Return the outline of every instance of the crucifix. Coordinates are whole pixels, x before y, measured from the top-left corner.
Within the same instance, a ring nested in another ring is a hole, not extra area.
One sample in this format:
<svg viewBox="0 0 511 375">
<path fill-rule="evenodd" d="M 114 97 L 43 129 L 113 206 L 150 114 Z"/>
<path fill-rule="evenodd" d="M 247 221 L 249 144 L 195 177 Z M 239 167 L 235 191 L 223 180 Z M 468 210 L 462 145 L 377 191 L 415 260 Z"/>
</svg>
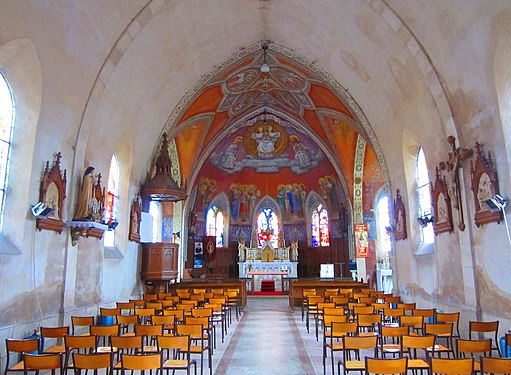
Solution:
<svg viewBox="0 0 511 375">
<path fill-rule="evenodd" d="M 455 146 L 456 140 L 454 136 L 449 136 L 447 139 L 452 150 L 448 154 L 448 160 L 440 163 L 440 169 L 444 171 L 446 175 L 448 184 L 448 192 L 453 206 L 457 212 L 458 218 L 458 227 L 460 231 L 464 231 L 466 226 L 465 225 L 463 215 L 463 209 L 461 197 L 460 182 L 459 171 L 462 166 L 461 163 L 472 155 L 472 150 Z"/>
</svg>

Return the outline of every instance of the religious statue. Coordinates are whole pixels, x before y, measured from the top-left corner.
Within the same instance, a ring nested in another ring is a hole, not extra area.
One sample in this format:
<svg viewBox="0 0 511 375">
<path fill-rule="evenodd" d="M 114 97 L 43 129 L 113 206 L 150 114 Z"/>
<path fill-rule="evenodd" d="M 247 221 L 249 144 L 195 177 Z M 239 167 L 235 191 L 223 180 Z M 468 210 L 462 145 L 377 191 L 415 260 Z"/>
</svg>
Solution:
<svg viewBox="0 0 511 375">
<path fill-rule="evenodd" d="M 297 262 L 298 260 L 298 242 L 297 240 L 293 240 L 291 243 L 290 248 L 290 253 L 291 261 L 293 262 Z"/>
<path fill-rule="evenodd" d="M 244 241 L 238 241 L 238 257 L 240 262 L 246 261 L 245 260 L 246 246 Z"/>
<path fill-rule="evenodd" d="M 94 200 L 94 167 L 90 166 L 85 170 L 82 180 L 82 184 L 81 189 L 79 193 L 78 200 L 77 209 L 75 214 L 73 220 L 90 220 L 92 219 Z"/>
</svg>

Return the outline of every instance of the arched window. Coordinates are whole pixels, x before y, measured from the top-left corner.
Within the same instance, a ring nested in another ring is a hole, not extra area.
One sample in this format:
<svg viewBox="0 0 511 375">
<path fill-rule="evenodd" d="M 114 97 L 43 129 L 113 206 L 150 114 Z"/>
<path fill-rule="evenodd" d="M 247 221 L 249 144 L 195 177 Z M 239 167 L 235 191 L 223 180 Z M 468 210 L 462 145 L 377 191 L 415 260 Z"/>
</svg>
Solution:
<svg viewBox="0 0 511 375">
<path fill-rule="evenodd" d="M 330 246 L 329 224 L 328 213 L 326 209 L 322 204 L 318 204 L 312 213 L 311 227 L 312 241 L 312 246 L 317 247 Z"/>
<path fill-rule="evenodd" d="M 160 202 L 156 201 L 150 201 L 149 206 L 149 213 L 151 217 L 152 221 L 152 243 L 161 242 L 162 232 L 162 221 L 161 206 Z"/>
<path fill-rule="evenodd" d="M 117 215 L 118 198 L 119 182 L 119 167 L 117 159 L 114 154 L 111 159 L 110 167 L 110 171 L 108 181 L 106 198 L 105 211 L 105 222 L 110 223 L 116 221 Z M 115 245 L 115 241 L 114 230 L 110 229 L 104 233 L 104 245 L 108 247 L 112 247 Z"/>
<path fill-rule="evenodd" d="M 418 212 L 418 217 L 425 220 L 420 220 L 421 224 L 421 242 L 424 244 L 430 244 L 434 243 L 434 232 L 431 218 L 432 214 L 431 209 L 431 204 L 430 183 L 424 150 L 420 148 L 418 153 L 416 167 L 416 181 L 417 189 L 416 193 Z"/>
<path fill-rule="evenodd" d="M 381 254 L 382 260 L 384 264 L 388 265 L 389 257 L 389 253 L 391 250 L 391 233 L 390 216 L 389 197 L 386 195 L 381 195 L 377 202 L 376 210 L 378 241 L 377 241 L 379 253 Z"/>
<path fill-rule="evenodd" d="M 9 158 L 10 154 L 12 134 L 14 119 L 14 103 L 9 86 L 5 78 L 0 71 L 0 212 L 3 214 L 5 199 L 5 194 L 7 185 Z"/>
<path fill-rule="evenodd" d="M 271 208 L 264 208 L 259 214 L 257 218 L 258 236 L 259 241 L 262 246 L 265 242 L 270 242 L 273 248 L 278 248 L 278 244 L 279 222 L 278 218 Z"/>
<path fill-rule="evenodd" d="M 215 236 L 216 240 L 216 247 L 220 248 L 224 247 L 224 216 L 221 210 L 217 206 L 213 206 L 207 211 L 206 218 L 206 230 L 207 236 Z"/>
</svg>

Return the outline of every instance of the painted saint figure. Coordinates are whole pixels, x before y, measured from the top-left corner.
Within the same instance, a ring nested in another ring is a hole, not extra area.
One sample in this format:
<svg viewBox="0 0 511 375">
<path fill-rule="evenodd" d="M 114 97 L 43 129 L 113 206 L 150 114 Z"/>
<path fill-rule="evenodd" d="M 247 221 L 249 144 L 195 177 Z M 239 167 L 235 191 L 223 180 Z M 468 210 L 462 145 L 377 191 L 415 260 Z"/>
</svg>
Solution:
<svg viewBox="0 0 511 375">
<path fill-rule="evenodd" d="M 253 133 L 251 137 L 256 140 L 257 146 L 258 156 L 261 158 L 271 158 L 275 155 L 273 153 L 275 150 L 275 143 L 281 136 L 280 132 L 272 132 L 272 125 L 269 126 L 259 127 L 259 131 Z"/>
</svg>

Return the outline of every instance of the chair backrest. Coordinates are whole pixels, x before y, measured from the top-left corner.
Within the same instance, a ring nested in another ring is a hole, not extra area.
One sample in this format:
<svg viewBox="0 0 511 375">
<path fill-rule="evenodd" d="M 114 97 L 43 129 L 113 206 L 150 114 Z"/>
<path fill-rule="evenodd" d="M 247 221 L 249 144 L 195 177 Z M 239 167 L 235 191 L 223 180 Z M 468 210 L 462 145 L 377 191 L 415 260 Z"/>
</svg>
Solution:
<svg viewBox="0 0 511 375">
<path fill-rule="evenodd" d="M 360 297 L 359 300 L 361 303 L 365 303 L 369 304 L 376 303 L 376 297 L 368 296 L 370 297 Z"/>
<path fill-rule="evenodd" d="M 336 306 L 340 306 L 347 307 L 347 306 L 349 302 L 349 297 L 337 296 L 330 296 L 330 301 L 336 304 Z"/>
<path fill-rule="evenodd" d="M 425 323 L 424 328 L 425 334 L 441 335 L 445 335 L 447 334 L 452 335 L 453 331 L 453 323 Z"/>
<path fill-rule="evenodd" d="M 424 324 L 424 316 L 414 315 L 405 315 L 401 317 L 400 318 L 400 324 L 404 326 L 409 326 L 416 331 L 422 329 Z"/>
<path fill-rule="evenodd" d="M 371 303 L 371 306 L 373 306 L 375 310 L 375 312 L 384 312 L 382 311 L 386 308 L 390 308 L 390 303 L 388 303 L 382 302 L 384 303 Z"/>
<path fill-rule="evenodd" d="M 374 328 L 380 324 L 381 324 L 382 320 L 382 316 L 379 314 L 360 314 L 358 315 L 357 316 L 357 321 L 360 329 L 361 328 Z"/>
<path fill-rule="evenodd" d="M 63 338 L 65 334 L 66 335 L 69 334 L 69 327 L 67 326 L 64 326 L 60 327 L 41 327 L 40 329 L 41 337 L 46 338 L 54 338 L 58 339 L 59 338 Z"/>
<path fill-rule="evenodd" d="M 107 337 L 117 335 L 119 334 L 119 326 L 117 325 L 110 325 L 106 326 L 100 325 L 94 325 L 90 327 L 91 336 L 92 335 L 96 335 L 98 338 L 103 337 Z"/>
<path fill-rule="evenodd" d="M 145 295 L 144 293 L 143 299 L 146 301 L 155 301 L 159 298 L 158 297 L 156 293 L 146 293 Z"/>
<path fill-rule="evenodd" d="M 448 375 L 472 375 L 474 370 L 474 358 L 466 359 L 437 358 L 431 358 L 431 374 Z"/>
<path fill-rule="evenodd" d="M 157 344 L 158 350 L 164 349 L 169 350 L 177 350 L 182 353 L 186 353 L 189 354 L 190 346 L 190 337 L 186 335 L 181 336 L 158 336 L 157 340 Z"/>
<path fill-rule="evenodd" d="M 132 302 L 116 302 L 116 306 L 121 312 L 122 315 L 123 310 L 128 310 L 128 313 L 131 314 L 135 308 L 135 304 Z"/>
<path fill-rule="evenodd" d="M 317 306 L 318 303 L 324 302 L 324 296 L 310 295 L 308 296 L 307 297 L 307 305 L 310 306 Z"/>
<path fill-rule="evenodd" d="M 376 353 L 377 347 L 377 336 L 342 336 L 342 344 L 343 350 L 362 350 L 373 349 Z"/>
<path fill-rule="evenodd" d="M 379 328 L 379 333 L 380 337 L 384 340 L 386 338 L 399 338 L 404 335 L 409 335 L 410 326 L 389 326 L 381 324 Z"/>
<path fill-rule="evenodd" d="M 492 338 L 497 342 L 497 336 L 499 328 L 499 321 L 469 321 L 469 338 L 472 339 L 474 334 L 481 333 L 493 333 Z"/>
<path fill-rule="evenodd" d="M 373 314 L 374 312 L 374 306 L 354 306 L 353 309 L 353 313 L 354 315 L 365 314 Z"/>
<path fill-rule="evenodd" d="M 400 317 L 404 315 L 405 313 L 405 312 L 404 308 L 385 308 L 383 311 L 383 315 L 387 317 Z"/>
<path fill-rule="evenodd" d="M 135 311 L 135 315 L 139 316 L 140 318 L 144 317 L 148 317 L 154 315 L 155 315 L 155 308 L 136 308 Z"/>
<path fill-rule="evenodd" d="M 341 337 L 347 335 L 355 335 L 358 331 L 358 326 L 357 322 L 331 322 L 331 336 L 334 337 Z"/>
<path fill-rule="evenodd" d="M 142 336 L 111 336 L 111 343 L 112 347 L 117 349 L 120 353 L 124 353 L 133 354 L 138 352 L 142 350 L 143 343 L 142 340 Z"/>
<path fill-rule="evenodd" d="M 202 325 L 203 329 L 209 329 L 210 325 L 210 321 L 209 317 L 192 317 L 188 316 L 186 317 L 185 318 L 185 324 L 198 325 Z M 198 338 L 196 337 L 191 337 L 194 338 Z"/>
<path fill-rule="evenodd" d="M 377 358 L 365 357 L 365 365 L 366 375 L 371 374 L 399 374 L 406 375 L 408 368 L 408 357 L 396 358 Z"/>
<path fill-rule="evenodd" d="M 139 324 L 135 325 L 135 333 L 137 336 L 148 337 L 155 337 L 159 335 L 163 335 L 163 325 L 157 324 Z"/>
<path fill-rule="evenodd" d="M 112 363 L 112 353 L 73 353 L 73 368 L 81 370 L 86 370 L 111 369 Z M 111 371 L 107 371 L 107 373 L 111 373 Z"/>
<path fill-rule="evenodd" d="M 163 304 L 160 302 L 146 302 L 145 307 L 146 309 L 163 310 Z"/>
<path fill-rule="evenodd" d="M 458 353 L 460 358 L 472 357 L 473 358 L 481 356 L 491 356 L 492 344 L 491 339 L 479 340 L 473 340 L 457 339 L 457 347 Z"/>
<path fill-rule="evenodd" d="M 194 309 L 190 312 L 192 312 L 192 316 L 197 317 L 212 317 L 213 315 L 213 309 L 211 308 L 196 308 L 198 309 Z"/>
<path fill-rule="evenodd" d="M 178 335 L 186 335 L 190 337 L 191 339 L 196 338 L 202 338 L 203 336 L 203 326 L 200 324 L 180 324 L 176 325 L 176 331 Z M 202 343 L 202 339 L 200 342 Z"/>
<path fill-rule="evenodd" d="M 80 336 L 64 335 L 64 341 L 67 353 L 72 349 L 75 350 L 81 350 L 81 349 L 85 350 L 89 349 L 91 351 L 96 349 L 97 345 L 97 337 L 94 335 Z"/>
<path fill-rule="evenodd" d="M 38 338 L 28 339 L 18 339 L 6 338 L 7 361 L 9 359 L 9 355 L 12 353 L 35 352 L 39 352 L 40 341 Z"/>
<path fill-rule="evenodd" d="M 224 289 L 222 288 L 212 288 L 211 291 L 212 294 L 215 295 L 223 295 L 224 291 Z"/>
<path fill-rule="evenodd" d="M 142 299 L 143 300 L 133 299 L 129 299 L 129 302 L 134 303 L 135 307 L 136 308 L 140 307 L 144 307 L 146 301 Z"/>
<path fill-rule="evenodd" d="M 402 308 L 406 311 L 410 311 L 410 312 L 416 309 L 416 303 L 397 303 L 397 308 Z"/>
<path fill-rule="evenodd" d="M 408 354 L 412 358 L 417 358 L 417 350 L 421 350 L 426 353 L 427 350 L 434 347 L 436 339 L 436 336 L 432 335 L 423 336 L 407 335 L 402 335 L 400 345 L 401 349 L 400 352 L 401 356 Z"/>
<path fill-rule="evenodd" d="M 481 372 L 488 374 L 511 374 L 511 358 L 505 358 L 485 357 L 481 357 Z"/>
<path fill-rule="evenodd" d="M 139 319 L 137 315 L 119 315 L 115 318 L 117 319 L 117 323 L 121 326 L 126 326 L 138 324 Z"/>
<path fill-rule="evenodd" d="M 459 312 L 451 313 L 439 313 L 437 312 L 435 317 L 437 323 L 453 323 L 453 333 L 455 329 L 455 331 L 458 337 L 460 335 L 459 330 L 459 324 L 460 314 Z"/>
<path fill-rule="evenodd" d="M 162 365 L 162 356 L 160 352 L 156 354 L 148 354 L 144 355 L 138 354 L 133 355 L 127 354 L 122 354 L 121 359 L 121 367 L 124 374 L 124 370 L 140 370 L 138 371 L 147 370 L 160 370 L 160 373 L 162 373 L 161 367 Z"/>
<path fill-rule="evenodd" d="M 431 309 L 416 309 L 412 310 L 412 315 L 417 315 L 422 316 L 426 318 L 433 318 L 435 315 L 436 311 L 437 310 L 433 308 Z M 432 323 L 431 320 L 430 323 Z"/>
<path fill-rule="evenodd" d="M 323 314 L 326 315 L 345 315 L 345 311 L 344 308 L 340 307 L 327 307 L 323 308 Z"/>
<path fill-rule="evenodd" d="M 163 300 L 171 300 L 173 296 L 172 295 L 171 293 L 158 292 L 157 295 L 157 299 L 158 301 Z"/>
<path fill-rule="evenodd" d="M 166 326 L 175 324 L 175 315 L 153 315 L 151 318 L 152 323 L 156 325 L 161 325 Z"/>
<path fill-rule="evenodd" d="M 62 373 L 62 353 L 45 354 L 33 355 L 34 354 L 25 353 L 24 356 L 24 361 L 23 359 L 25 373 L 30 370 L 58 370 Z"/>
<path fill-rule="evenodd" d="M 345 315 L 334 315 L 324 314 L 323 321 L 325 327 L 330 327 L 334 322 L 336 323 L 340 323 L 347 322 L 347 316 Z"/>
<path fill-rule="evenodd" d="M 103 316 L 112 316 L 114 317 L 121 314 L 121 312 L 119 308 L 100 308 L 100 315 Z"/>
<path fill-rule="evenodd" d="M 184 320 L 184 310 L 180 309 L 175 309 L 177 310 L 164 310 L 163 313 L 164 316 L 174 316 L 177 321 L 183 322 Z"/>
<path fill-rule="evenodd" d="M 397 296 L 385 296 L 384 298 L 384 302 L 393 303 L 400 303 L 401 301 L 401 297 Z"/>
<path fill-rule="evenodd" d="M 74 335 L 75 333 L 75 329 L 78 327 L 87 327 L 87 328 L 92 325 L 94 325 L 94 316 L 71 316 L 71 327 L 72 331 L 71 334 Z"/>
</svg>

